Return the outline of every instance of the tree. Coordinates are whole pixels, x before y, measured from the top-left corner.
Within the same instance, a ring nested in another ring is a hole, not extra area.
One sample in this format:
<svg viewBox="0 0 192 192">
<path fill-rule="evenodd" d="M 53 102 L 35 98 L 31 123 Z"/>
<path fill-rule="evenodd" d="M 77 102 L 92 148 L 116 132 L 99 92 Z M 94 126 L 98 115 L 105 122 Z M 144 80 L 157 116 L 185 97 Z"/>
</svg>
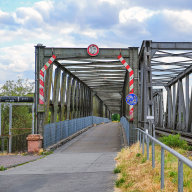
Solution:
<svg viewBox="0 0 192 192">
<path fill-rule="evenodd" d="M 120 121 L 120 115 L 118 114 L 113 114 L 112 117 L 112 121 Z"/>
<path fill-rule="evenodd" d="M 33 83 L 26 79 L 19 79 L 16 81 L 10 80 L 5 83 L 0 89 L 0 96 L 33 96 L 34 87 L 34 83 Z M 32 119 L 31 108 L 30 106 L 14 106 L 12 112 L 13 121 L 12 122 L 12 127 L 15 128 L 31 128 Z M 2 108 L 2 123 L 1 121 L 2 129 L 2 134 L 4 135 L 8 135 L 9 129 L 9 107 L 7 104 L 3 104 L 1 110 Z M 29 131 L 30 130 L 13 130 L 12 133 L 14 134 L 18 134 Z"/>
<path fill-rule="evenodd" d="M 0 89 L 0 96 L 33 96 L 32 92 L 34 91 L 34 82 L 31 82 L 27 79 L 19 79 L 21 78 L 17 79 L 17 81 L 10 80 L 6 81 L 6 82 Z"/>
</svg>

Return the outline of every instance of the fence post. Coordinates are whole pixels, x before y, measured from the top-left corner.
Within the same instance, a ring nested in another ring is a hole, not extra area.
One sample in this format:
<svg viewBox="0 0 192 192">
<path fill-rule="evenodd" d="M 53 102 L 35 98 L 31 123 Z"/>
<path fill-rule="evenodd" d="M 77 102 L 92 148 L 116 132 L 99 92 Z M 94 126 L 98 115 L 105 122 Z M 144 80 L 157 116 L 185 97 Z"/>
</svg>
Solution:
<svg viewBox="0 0 192 192">
<path fill-rule="evenodd" d="M 152 142 L 152 167 L 155 168 L 155 145 L 153 139 Z"/>
<path fill-rule="evenodd" d="M 139 129 L 139 131 L 140 143 L 140 149 L 141 147 L 141 142 L 142 144 L 141 137 L 141 133 Z"/>
<path fill-rule="evenodd" d="M 178 161 L 178 192 L 183 192 L 183 163 L 179 158 Z"/>
<path fill-rule="evenodd" d="M 9 153 L 13 152 L 12 151 L 12 137 L 11 133 L 12 123 L 12 104 L 9 104 Z"/>
<path fill-rule="evenodd" d="M 127 121 L 127 139 L 128 145 L 129 147 L 130 143 L 129 136 L 130 138 L 129 133 L 129 125 Z"/>
<path fill-rule="evenodd" d="M 148 136 L 146 137 L 147 141 L 146 139 L 147 145 L 147 160 L 149 160 L 149 140 Z"/>
<path fill-rule="evenodd" d="M 142 154 L 144 154 L 144 139 L 145 137 L 143 133 L 141 134 L 143 134 L 142 143 Z"/>
<path fill-rule="evenodd" d="M 137 130 L 137 142 L 139 142 L 139 130 Z"/>
<path fill-rule="evenodd" d="M 165 148 L 161 147 L 161 189 L 164 189 L 164 149 Z"/>
<path fill-rule="evenodd" d="M 34 104 L 32 104 L 32 134 L 36 133 L 36 131 L 34 131 Z"/>
<path fill-rule="evenodd" d="M 1 102 L 0 105 L 0 137 L 2 135 L 1 124 Z"/>
</svg>

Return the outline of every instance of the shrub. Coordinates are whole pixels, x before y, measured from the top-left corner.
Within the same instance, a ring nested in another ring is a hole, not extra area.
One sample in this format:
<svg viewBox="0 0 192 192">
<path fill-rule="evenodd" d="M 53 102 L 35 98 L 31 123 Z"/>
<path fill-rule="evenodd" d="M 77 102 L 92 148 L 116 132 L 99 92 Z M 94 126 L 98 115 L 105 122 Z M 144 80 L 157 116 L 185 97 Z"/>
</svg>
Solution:
<svg viewBox="0 0 192 192">
<path fill-rule="evenodd" d="M 170 147 L 177 148 L 186 149 L 184 150 L 189 150 L 190 147 L 189 146 L 186 141 L 181 139 L 179 134 L 175 135 L 171 135 L 171 134 L 167 136 L 164 136 L 161 138 L 159 140 Z"/>
</svg>

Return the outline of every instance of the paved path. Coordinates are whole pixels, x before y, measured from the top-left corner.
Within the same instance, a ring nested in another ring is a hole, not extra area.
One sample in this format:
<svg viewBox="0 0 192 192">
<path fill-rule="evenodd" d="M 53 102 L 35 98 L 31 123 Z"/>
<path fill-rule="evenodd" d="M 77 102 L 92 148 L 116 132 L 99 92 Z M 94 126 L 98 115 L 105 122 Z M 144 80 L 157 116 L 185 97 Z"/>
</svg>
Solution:
<svg viewBox="0 0 192 192">
<path fill-rule="evenodd" d="M 58 149 L 52 154 L 42 159 L 14 168 L 8 170 L 0 173 L 0 192 L 113 192 L 114 179 L 115 177 L 112 171 L 116 165 L 114 159 L 117 153 L 120 149 L 120 133 L 117 123 L 109 123 L 94 127 L 89 130 Z"/>
<path fill-rule="evenodd" d="M 27 156 L 23 155 L 0 155 L 0 167 L 3 166 L 5 168 L 13 167 L 21 164 L 36 160 L 44 156 L 38 155 L 25 155 Z"/>
</svg>

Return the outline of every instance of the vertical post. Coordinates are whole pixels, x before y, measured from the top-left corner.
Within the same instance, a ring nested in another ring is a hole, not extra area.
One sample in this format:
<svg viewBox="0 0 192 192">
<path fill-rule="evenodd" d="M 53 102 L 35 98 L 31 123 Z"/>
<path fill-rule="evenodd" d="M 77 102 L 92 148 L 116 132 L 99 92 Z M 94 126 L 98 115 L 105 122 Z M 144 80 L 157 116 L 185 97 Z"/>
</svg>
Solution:
<svg viewBox="0 0 192 192">
<path fill-rule="evenodd" d="M 54 78 L 54 82 L 53 95 L 53 99 L 52 97 L 53 103 L 53 114 L 51 114 L 51 122 L 55 122 L 53 123 L 57 122 L 58 108 L 58 102 L 60 87 L 60 80 L 61 70 L 58 66 L 55 70 Z"/>
<path fill-rule="evenodd" d="M 183 192 L 183 162 L 182 161 L 178 159 L 178 192 Z"/>
<path fill-rule="evenodd" d="M 141 135 L 142 133 L 139 131 L 140 143 L 140 149 L 141 147 L 141 142 L 142 144 Z"/>
<path fill-rule="evenodd" d="M 147 160 L 149 160 L 149 139 L 147 135 L 146 139 L 147 143 Z"/>
<path fill-rule="evenodd" d="M 164 189 L 164 149 L 165 148 L 161 147 L 161 189 Z"/>
<path fill-rule="evenodd" d="M 144 139 L 145 137 L 143 132 L 142 135 L 143 133 L 142 144 L 142 153 L 144 156 Z"/>
<path fill-rule="evenodd" d="M 152 167 L 155 168 L 155 144 L 153 140 L 152 141 Z"/>
<path fill-rule="evenodd" d="M 12 151 L 12 135 L 11 131 L 12 125 L 12 104 L 9 104 L 9 153 L 13 152 Z"/>
<path fill-rule="evenodd" d="M 176 113 L 176 84 L 174 84 L 173 87 L 173 112 L 172 125 L 173 129 L 175 129 L 175 125 Z"/>
<path fill-rule="evenodd" d="M 39 94 L 39 73 L 41 68 L 43 67 L 44 63 L 44 48 L 46 47 L 41 44 L 37 44 L 39 45 L 35 46 L 35 130 L 37 130 L 37 134 L 38 133 L 42 135 L 43 135 L 44 123 L 44 112 L 39 112 L 38 114 L 38 110 Z"/>
<path fill-rule="evenodd" d="M 67 99 L 66 97 L 67 109 L 66 120 L 69 120 L 70 112 L 70 105 L 71 91 L 71 87 L 72 79 L 70 75 L 68 76 L 67 87 Z"/>
<path fill-rule="evenodd" d="M 65 72 L 66 71 L 63 71 L 62 76 L 61 90 L 60 93 L 61 91 L 60 98 L 61 106 L 60 117 L 60 121 L 64 121 L 65 119 L 66 107 L 65 109 L 66 95 L 66 86 L 67 76 Z"/>
<path fill-rule="evenodd" d="M 32 133 L 33 135 L 36 131 L 34 129 L 34 102 L 32 105 Z"/>
<path fill-rule="evenodd" d="M 137 130 L 137 142 L 139 142 L 139 130 Z"/>
<path fill-rule="evenodd" d="M 2 135 L 1 124 L 1 102 L 0 105 L 0 137 Z"/>
<path fill-rule="evenodd" d="M 185 98 L 186 102 L 186 106 L 185 104 L 186 108 L 186 120 L 185 118 L 186 124 L 185 122 L 186 127 L 186 131 L 190 130 L 189 129 L 188 125 L 189 119 L 189 114 L 188 116 L 189 112 L 189 75 L 186 75 L 185 84 L 186 84 L 185 87 L 185 96 L 186 100 Z"/>
</svg>

